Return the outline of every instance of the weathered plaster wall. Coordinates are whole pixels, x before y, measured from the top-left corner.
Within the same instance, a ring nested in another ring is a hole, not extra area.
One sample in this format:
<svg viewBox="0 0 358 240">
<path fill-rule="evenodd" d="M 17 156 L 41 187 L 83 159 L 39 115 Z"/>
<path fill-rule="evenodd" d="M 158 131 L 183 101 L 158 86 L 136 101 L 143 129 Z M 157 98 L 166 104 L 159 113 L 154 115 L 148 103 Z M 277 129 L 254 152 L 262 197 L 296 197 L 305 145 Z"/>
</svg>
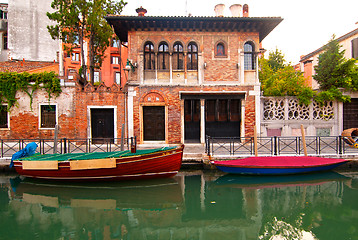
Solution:
<svg viewBox="0 0 358 240">
<path fill-rule="evenodd" d="M 39 118 L 40 110 L 40 104 L 54 104 L 57 106 L 58 114 L 58 123 L 60 127 L 59 133 L 59 137 L 64 137 L 71 138 L 75 137 L 75 124 L 73 124 L 74 120 L 74 109 L 75 103 L 74 101 L 75 87 L 69 87 L 67 88 L 62 88 L 62 93 L 57 98 L 53 97 L 49 100 L 47 92 L 40 90 L 34 91 L 32 106 L 30 103 L 30 98 L 25 92 L 19 92 L 15 95 L 18 100 L 18 104 L 11 109 L 9 114 L 10 118 L 8 129 L 0 129 L 0 138 L 23 139 L 46 138 L 52 138 L 54 135 L 54 129 L 41 129 L 39 126 L 40 116 Z"/>
<path fill-rule="evenodd" d="M 50 61 L 57 60 L 57 53 L 59 50 L 59 44 L 57 40 L 53 40 L 47 30 L 47 26 L 52 24 L 46 15 L 46 13 L 54 10 L 50 7 L 52 0 L 9 0 L 8 15 L 8 42 L 10 54 L 10 58 L 22 60 L 23 59 L 30 61 Z"/>
</svg>

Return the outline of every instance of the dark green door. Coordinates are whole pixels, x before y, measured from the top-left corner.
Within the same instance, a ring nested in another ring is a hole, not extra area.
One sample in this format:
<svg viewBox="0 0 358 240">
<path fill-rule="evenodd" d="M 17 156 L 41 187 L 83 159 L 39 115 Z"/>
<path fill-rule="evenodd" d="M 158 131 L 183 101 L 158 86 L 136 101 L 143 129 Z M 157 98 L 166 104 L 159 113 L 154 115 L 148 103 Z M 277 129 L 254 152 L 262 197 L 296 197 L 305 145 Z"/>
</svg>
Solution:
<svg viewBox="0 0 358 240">
<path fill-rule="evenodd" d="M 98 143 L 108 141 L 108 139 L 112 139 L 109 141 L 113 142 L 114 136 L 114 109 L 91 109 L 91 119 L 92 135 L 93 141 L 94 143 Z"/>
</svg>

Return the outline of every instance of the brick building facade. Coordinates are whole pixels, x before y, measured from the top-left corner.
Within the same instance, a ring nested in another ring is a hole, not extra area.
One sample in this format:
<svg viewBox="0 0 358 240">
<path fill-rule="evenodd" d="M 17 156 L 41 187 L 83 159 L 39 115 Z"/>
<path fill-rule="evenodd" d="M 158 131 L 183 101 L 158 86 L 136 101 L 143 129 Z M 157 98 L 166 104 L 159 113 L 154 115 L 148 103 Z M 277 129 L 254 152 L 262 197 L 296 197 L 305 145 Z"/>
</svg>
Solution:
<svg viewBox="0 0 358 240">
<path fill-rule="evenodd" d="M 116 34 L 122 42 L 128 42 L 128 58 L 133 67 L 129 74 L 127 85 L 127 127 L 129 137 L 137 135 L 140 143 L 153 143 L 172 144 L 196 142 L 204 144 L 206 135 L 218 137 L 252 136 L 255 128 L 260 126 L 260 84 L 258 79 L 257 62 L 261 41 L 283 20 L 279 18 L 254 18 L 248 17 L 248 7 L 244 6 L 244 17 L 163 17 L 131 16 L 108 16 L 107 20 L 114 28 Z"/>
</svg>

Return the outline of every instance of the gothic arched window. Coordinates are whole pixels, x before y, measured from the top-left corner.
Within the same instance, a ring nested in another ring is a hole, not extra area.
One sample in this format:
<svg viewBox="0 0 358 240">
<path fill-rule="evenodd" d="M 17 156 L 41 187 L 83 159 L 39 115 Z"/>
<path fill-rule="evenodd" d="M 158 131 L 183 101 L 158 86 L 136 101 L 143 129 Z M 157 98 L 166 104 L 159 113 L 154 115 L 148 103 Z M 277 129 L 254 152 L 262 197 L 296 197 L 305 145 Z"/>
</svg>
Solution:
<svg viewBox="0 0 358 240">
<path fill-rule="evenodd" d="M 251 42 L 246 42 L 244 45 L 244 70 L 255 70 L 256 68 L 256 60 L 255 47 L 253 43 Z"/>
<path fill-rule="evenodd" d="M 190 70 L 197 70 L 198 68 L 198 48 L 195 42 L 190 42 L 188 46 L 187 61 L 187 69 Z"/>
<path fill-rule="evenodd" d="M 144 47 L 144 69 L 147 70 L 154 70 L 155 68 L 155 61 L 154 46 L 152 42 L 147 42 Z"/>
<path fill-rule="evenodd" d="M 159 45 L 158 50 L 158 69 L 161 70 L 169 70 L 169 48 L 167 43 L 163 42 L 162 41 Z"/>
<path fill-rule="evenodd" d="M 176 42 L 174 45 L 173 50 L 173 69 L 176 70 L 183 70 L 184 68 L 184 55 L 183 46 L 180 42 Z"/>
</svg>

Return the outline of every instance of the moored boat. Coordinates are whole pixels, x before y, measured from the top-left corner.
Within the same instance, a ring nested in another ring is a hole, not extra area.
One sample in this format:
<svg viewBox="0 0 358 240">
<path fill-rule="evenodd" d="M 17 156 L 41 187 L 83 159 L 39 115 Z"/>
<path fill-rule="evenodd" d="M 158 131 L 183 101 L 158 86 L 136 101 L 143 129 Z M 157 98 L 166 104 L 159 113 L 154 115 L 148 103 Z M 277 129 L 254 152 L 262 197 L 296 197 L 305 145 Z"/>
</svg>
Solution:
<svg viewBox="0 0 358 240">
<path fill-rule="evenodd" d="M 343 131 L 341 135 L 343 136 L 343 140 L 351 147 L 358 148 L 358 128 L 351 128 Z"/>
<path fill-rule="evenodd" d="M 130 151 L 106 152 L 81 153 L 53 154 L 35 155 L 28 157 L 16 159 L 12 162 L 16 171 L 22 176 L 40 179 L 78 181 L 118 180 L 127 180 L 171 177 L 177 174 L 181 166 L 184 145 L 177 147 L 166 147 L 153 149 L 137 150 L 134 154 Z"/>
<path fill-rule="evenodd" d="M 297 174 L 314 172 L 331 170 L 349 161 L 348 160 L 342 159 L 336 159 L 319 157 L 307 156 L 270 156 L 266 157 L 256 156 L 257 157 L 252 157 L 241 159 L 222 161 L 211 161 L 211 164 L 215 165 L 218 169 L 224 172 L 235 174 L 268 175 L 274 175 Z"/>
</svg>

